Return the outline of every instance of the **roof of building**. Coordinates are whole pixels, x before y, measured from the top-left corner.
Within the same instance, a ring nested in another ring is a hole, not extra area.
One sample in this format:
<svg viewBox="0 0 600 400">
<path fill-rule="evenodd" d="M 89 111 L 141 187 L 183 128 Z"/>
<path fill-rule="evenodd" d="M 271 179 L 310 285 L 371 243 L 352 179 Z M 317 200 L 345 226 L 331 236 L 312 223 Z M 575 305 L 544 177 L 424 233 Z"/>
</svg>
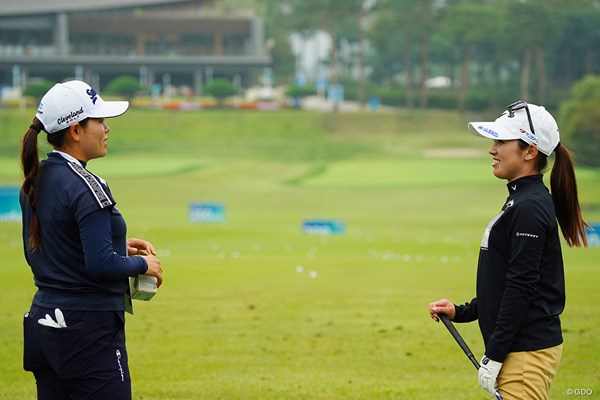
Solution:
<svg viewBox="0 0 600 400">
<path fill-rule="evenodd" d="M 145 6 L 164 5 L 186 2 L 188 0 L 104 0 L 100 1 L 94 0 L 47 0 L 43 1 L 35 0 L 0 0 L 0 16 L 20 16 L 61 13 L 65 12 L 86 11 L 126 8 Z"/>
</svg>

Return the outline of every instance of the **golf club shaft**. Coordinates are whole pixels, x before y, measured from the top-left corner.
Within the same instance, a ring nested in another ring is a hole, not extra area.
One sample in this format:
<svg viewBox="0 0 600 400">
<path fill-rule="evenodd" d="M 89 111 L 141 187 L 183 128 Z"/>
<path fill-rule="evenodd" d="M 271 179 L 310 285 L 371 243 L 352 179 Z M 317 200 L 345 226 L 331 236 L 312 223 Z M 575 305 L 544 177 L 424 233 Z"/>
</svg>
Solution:
<svg viewBox="0 0 600 400">
<path fill-rule="evenodd" d="M 461 348 L 465 354 L 473 364 L 478 371 L 480 366 L 477 360 L 464 340 L 460 334 L 452 323 L 449 318 L 446 314 L 439 314 L 440 319 L 446 327 L 457 343 Z"/>
<path fill-rule="evenodd" d="M 477 370 L 479 370 L 480 366 L 477 360 L 460 334 L 452 323 L 449 317 L 445 314 L 439 314 L 439 318 L 448 330 L 458 344 Z M 504 400 L 497 390 L 494 394 L 497 400 Z"/>
</svg>

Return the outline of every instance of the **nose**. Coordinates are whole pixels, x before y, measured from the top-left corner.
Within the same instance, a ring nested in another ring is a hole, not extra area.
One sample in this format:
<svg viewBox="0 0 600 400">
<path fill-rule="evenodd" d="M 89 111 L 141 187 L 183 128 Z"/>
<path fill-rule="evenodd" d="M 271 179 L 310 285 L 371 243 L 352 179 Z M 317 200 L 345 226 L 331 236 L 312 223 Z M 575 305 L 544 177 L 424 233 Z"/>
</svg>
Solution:
<svg viewBox="0 0 600 400">
<path fill-rule="evenodd" d="M 488 152 L 490 155 L 494 155 L 497 154 L 497 143 L 494 141 L 492 145 L 488 151 Z"/>
<path fill-rule="evenodd" d="M 110 130 L 110 128 L 106 122 L 101 123 L 103 124 L 104 128 L 106 134 L 108 134 Z"/>
</svg>

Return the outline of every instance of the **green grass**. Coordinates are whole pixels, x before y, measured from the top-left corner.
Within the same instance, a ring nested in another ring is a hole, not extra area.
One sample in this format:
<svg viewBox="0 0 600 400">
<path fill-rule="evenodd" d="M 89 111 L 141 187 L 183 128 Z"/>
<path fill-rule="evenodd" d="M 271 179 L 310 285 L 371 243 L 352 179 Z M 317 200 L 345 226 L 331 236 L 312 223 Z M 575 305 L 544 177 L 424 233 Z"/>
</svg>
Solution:
<svg viewBox="0 0 600 400">
<path fill-rule="evenodd" d="M 146 238 L 155 244 L 165 269 L 165 284 L 150 303 L 136 302 L 136 314 L 126 320 L 134 399 L 485 399 L 485 393 L 478 387 L 475 371 L 443 327 L 428 319 L 427 304 L 443 296 L 462 303 L 474 295 L 477 254 L 482 230 L 506 198 L 505 184 L 492 176 L 486 141 L 466 134 L 466 119 L 450 113 L 377 114 L 189 112 L 148 112 L 133 110 L 109 123 L 112 128 L 108 158 L 90 162 L 90 169 L 107 179 L 128 224 L 129 236 Z M 570 249 L 564 246 L 568 302 L 563 318 L 566 351 L 552 390 L 552 399 L 568 399 L 567 388 L 590 388 L 600 393 L 598 379 L 600 314 L 596 311 L 599 249 Z M 22 346 L 21 319 L 36 288 L 22 254 L 19 223 L 0 223 L 2 270 L 0 317 L 0 399 L 34 399 L 34 378 L 21 369 Z M 0 184 L 19 185 L 18 141 L 33 112 L 0 112 Z M 600 170 L 577 169 L 581 200 L 587 220 L 600 221 Z M 191 223 L 186 219 L 190 202 L 217 201 L 226 203 L 225 223 Z M 305 217 L 345 219 L 348 233 L 329 237 L 304 235 L 300 224 Z M 476 324 L 458 326 L 475 354 L 484 351 Z M 433 158 L 431 149 L 463 149 Z M 474 157 L 461 156 L 466 148 L 476 153 Z"/>
</svg>

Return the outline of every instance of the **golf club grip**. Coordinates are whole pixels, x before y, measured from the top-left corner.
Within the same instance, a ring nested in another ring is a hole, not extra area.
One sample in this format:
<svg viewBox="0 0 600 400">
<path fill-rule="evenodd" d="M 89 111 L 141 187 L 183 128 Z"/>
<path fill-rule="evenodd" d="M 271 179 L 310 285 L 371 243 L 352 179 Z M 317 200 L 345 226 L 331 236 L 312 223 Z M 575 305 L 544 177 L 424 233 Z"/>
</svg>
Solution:
<svg viewBox="0 0 600 400">
<path fill-rule="evenodd" d="M 446 327 L 457 343 L 461 348 L 465 354 L 473 364 L 477 370 L 480 368 L 479 364 L 468 346 L 460 334 L 454 326 L 449 318 L 446 314 L 439 314 L 440 319 Z"/>
<path fill-rule="evenodd" d="M 478 371 L 480 367 L 478 362 L 466 343 L 460 334 L 454 326 L 451 321 L 449 317 L 445 314 L 438 314 L 439 318 L 443 323 L 464 352 L 473 364 Z M 504 400 L 497 390 L 494 394 L 497 400 Z"/>
</svg>

